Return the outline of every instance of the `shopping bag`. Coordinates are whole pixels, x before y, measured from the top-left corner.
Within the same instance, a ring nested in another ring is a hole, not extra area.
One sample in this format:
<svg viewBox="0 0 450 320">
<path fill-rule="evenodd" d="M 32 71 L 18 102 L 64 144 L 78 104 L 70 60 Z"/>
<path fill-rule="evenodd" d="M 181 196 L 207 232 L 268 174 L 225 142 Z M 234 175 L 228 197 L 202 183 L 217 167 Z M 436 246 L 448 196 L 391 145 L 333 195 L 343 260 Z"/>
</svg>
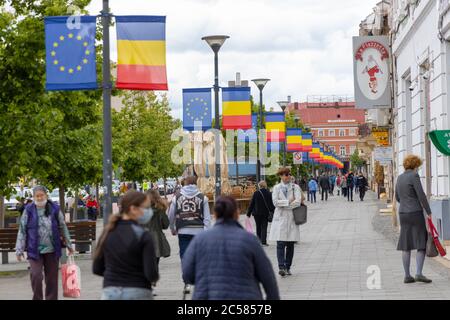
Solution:
<svg viewBox="0 0 450 320">
<path fill-rule="evenodd" d="M 246 218 L 245 223 L 245 228 L 249 233 L 253 233 L 253 228 L 250 218 Z"/>
<path fill-rule="evenodd" d="M 439 253 L 436 247 L 433 236 L 432 237 L 431 231 L 428 235 L 426 246 L 426 256 L 429 257 L 436 257 L 440 254 Z"/>
<path fill-rule="evenodd" d="M 442 257 L 443 257 L 446 255 L 446 251 L 444 247 L 442 245 L 438 237 L 439 236 L 437 231 L 433 223 L 431 218 L 427 218 L 428 223 L 431 236 L 432 236 L 434 244 L 437 250 Z"/>
<path fill-rule="evenodd" d="M 62 275 L 63 295 L 64 297 L 75 298 L 79 298 L 81 295 L 81 275 L 80 268 L 76 265 L 72 254 L 68 258 L 67 263 L 62 265 L 61 270 Z"/>
</svg>

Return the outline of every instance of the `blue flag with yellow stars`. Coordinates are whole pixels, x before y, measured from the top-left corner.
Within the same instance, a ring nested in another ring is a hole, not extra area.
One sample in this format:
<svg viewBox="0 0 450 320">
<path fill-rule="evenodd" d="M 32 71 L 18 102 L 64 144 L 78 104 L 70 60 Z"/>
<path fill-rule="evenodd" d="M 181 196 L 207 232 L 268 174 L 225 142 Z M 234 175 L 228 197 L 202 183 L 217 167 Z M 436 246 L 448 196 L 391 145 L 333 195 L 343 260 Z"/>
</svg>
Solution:
<svg viewBox="0 0 450 320">
<path fill-rule="evenodd" d="M 75 23 L 73 23 L 73 17 L 63 16 L 55 16 L 51 17 L 45 17 L 45 35 L 46 57 L 46 90 L 76 90 L 97 89 L 96 63 L 95 44 L 96 16 L 85 16 L 75 17 Z"/>
<path fill-rule="evenodd" d="M 198 88 L 196 89 L 183 89 L 183 129 L 190 131 L 204 131 L 209 129 L 212 127 L 211 94 L 211 88 Z"/>
</svg>

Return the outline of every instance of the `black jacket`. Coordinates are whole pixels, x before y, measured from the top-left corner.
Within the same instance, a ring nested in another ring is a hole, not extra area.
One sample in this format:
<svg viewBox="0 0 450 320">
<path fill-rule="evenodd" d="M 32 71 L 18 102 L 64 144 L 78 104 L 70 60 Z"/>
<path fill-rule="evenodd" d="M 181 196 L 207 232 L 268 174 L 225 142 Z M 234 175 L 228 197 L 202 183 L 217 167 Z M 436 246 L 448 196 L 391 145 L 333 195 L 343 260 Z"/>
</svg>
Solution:
<svg viewBox="0 0 450 320">
<path fill-rule="evenodd" d="M 367 187 L 368 185 L 367 179 L 363 176 L 358 176 L 357 181 L 356 187 L 363 188 Z"/>
<path fill-rule="evenodd" d="M 104 277 L 103 287 L 113 286 L 122 287 L 134 287 L 151 289 L 151 284 L 159 279 L 156 262 L 155 250 L 153 240 L 151 234 L 135 222 L 130 220 L 119 220 L 115 228 L 109 233 L 102 246 L 101 253 L 93 262 L 93 273 Z"/>
<path fill-rule="evenodd" d="M 325 175 L 326 176 L 321 176 L 319 180 L 319 184 L 322 189 L 325 190 L 329 190 L 330 188 L 330 186 L 329 177 Z"/>
<path fill-rule="evenodd" d="M 257 191 L 253 194 L 251 202 L 246 216 L 250 217 L 252 213 L 254 216 L 258 216 L 269 217 L 269 213 L 268 209 L 273 212 L 275 209 L 272 199 L 272 195 L 270 191 L 266 189 L 260 189 L 260 191 Z"/>
</svg>

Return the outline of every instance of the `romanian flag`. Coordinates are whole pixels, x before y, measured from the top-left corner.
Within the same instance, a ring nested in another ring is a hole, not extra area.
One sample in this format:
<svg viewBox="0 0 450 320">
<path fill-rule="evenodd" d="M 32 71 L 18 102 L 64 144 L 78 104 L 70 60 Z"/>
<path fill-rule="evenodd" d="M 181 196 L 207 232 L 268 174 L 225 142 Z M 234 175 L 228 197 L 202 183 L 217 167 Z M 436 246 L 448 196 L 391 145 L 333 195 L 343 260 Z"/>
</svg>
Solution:
<svg viewBox="0 0 450 320">
<path fill-rule="evenodd" d="M 302 143 L 302 130 L 300 129 L 294 129 L 288 128 L 286 132 L 286 151 L 289 152 L 300 152 L 304 151 Z"/>
<path fill-rule="evenodd" d="M 284 142 L 286 137 L 286 131 L 285 116 L 284 112 L 270 112 L 266 114 L 266 136 L 267 142 Z"/>
<path fill-rule="evenodd" d="M 222 106 L 223 112 L 222 125 L 223 129 L 252 129 L 252 118 L 250 96 L 250 87 L 229 87 L 227 88 L 222 88 Z"/>
<path fill-rule="evenodd" d="M 117 30 L 118 66 L 117 67 L 117 80 L 116 87 L 120 89 L 139 90 L 168 90 L 166 67 L 166 43 L 165 38 L 166 20 L 166 16 L 116 16 Z"/>
<path fill-rule="evenodd" d="M 311 133 L 306 133 L 302 134 L 302 139 L 303 151 L 306 152 L 312 151 L 312 142 L 313 144 L 312 138 L 313 140 L 312 135 Z"/>
<path fill-rule="evenodd" d="M 317 159 L 320 158 L 320 145 L 317 143 L 313 143 L 312 147 L 312 151 L 309 153 L 309 157 L 313 159 Z"/>
</svg>

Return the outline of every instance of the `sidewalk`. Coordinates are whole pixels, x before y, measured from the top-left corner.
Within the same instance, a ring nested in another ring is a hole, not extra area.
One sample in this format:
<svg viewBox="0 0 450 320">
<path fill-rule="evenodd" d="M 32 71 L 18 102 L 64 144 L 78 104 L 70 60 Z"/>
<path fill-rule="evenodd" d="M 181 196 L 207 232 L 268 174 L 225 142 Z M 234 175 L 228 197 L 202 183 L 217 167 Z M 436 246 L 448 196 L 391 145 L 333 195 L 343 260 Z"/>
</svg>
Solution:
<svg viewBox="0 0 450 320">
<path fill-rule="evenodd" d="M 301 241 L 295 248 L 294 262 L 292 269 L 293 276 L 285 278 L 277 277 L 282 299 L 450 299 L 450 270 L 428 258 L 425 263 L 424 274 L 433 280 L 433 284 L 403 284 L 403 271 L 400 252 L 396 251 L 395 241 L 378 232 L 377 222 L 380 218 L 378 211 L 379 202 L 374 193 L 368 192 L 365 202 L 360 202 L 357 195 L 352 203 L 341 197 L 330 197 L 327 203 L 321 202 L 318 196 L 318 204 L 308 204 L 308 223 L 301 227 Z M 172 250 L 171 257 L 161 260 L 160 268 L 161 278 L 157 288 L 156 300 L 181 299 L 183 284 L 181 280 L 177 238 L 167 233 Z M 31 293 L 28 272 L 23 272 L 14 277 L 0 277 L 0 299 L 31 299 Z M 102 278 L 92 274 L 90 257 L 86 256 L 77 260 L 82 272 L 82 299 L 99 299 L 101 294 Z M 379 266 L 382 286 L 379 290 L 368 290 L 367 283 L 369 266 Z M 276 245 L 270 242 L 270 246 L 265 249 L 272 262 L 275 272 L 277 272 L 276 253 Z M 26 269 L 27 263 L 13 263 L 7 266 L 0 266 L 0 271 Z M 415 272 L 415 259 L 413 253 L 411 272 Z M 391 217 L 380 217 L 385 222 Z M 242 222 L 246 216 L 242 216 Z"/>
</svg>

